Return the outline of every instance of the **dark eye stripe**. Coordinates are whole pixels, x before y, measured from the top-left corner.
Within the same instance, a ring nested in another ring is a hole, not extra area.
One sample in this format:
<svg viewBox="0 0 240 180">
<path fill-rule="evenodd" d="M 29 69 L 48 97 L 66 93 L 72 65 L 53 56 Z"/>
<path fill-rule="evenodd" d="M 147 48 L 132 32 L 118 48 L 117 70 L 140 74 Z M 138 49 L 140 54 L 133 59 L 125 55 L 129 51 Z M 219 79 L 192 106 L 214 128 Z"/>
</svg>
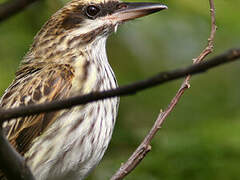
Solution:
<svg viewBox="0 0 240 180">
<path fill-rule="evenodd" d="M 98 17 L 102 17 L 108 15 L 106 14 L 111 14 L 116 10 L 118 9 L 119 2 L 117 1 L 109 1 L 106 3 L 102 3 L 89 5 L 88 7 L 93 6 L 99 8 L 99 13 L 98 11 L 97 15 L 95 15 L 93 19 Z M 86 12 L 87 7 L 85 10 Z"/>
<path fill-rule="evenodd" d="M 62 27 L 67 30 L 73 28 L 78 24 L 80 24 L 84 20 L 82 16 L 78 16 L 77 14 L 71 14 L 68 16 L 64 19 L 63 19 L 62 23 Z"/>
<path fill-rule="evenodd" d="M 61 23 L 61 26 L 66 30 L 81 26 L 85 19 L 95 19 L 98 17 L 102 17 L 108 15 L 106 14 L 111 14 L 120 7 L 122 7 L 118 5 L 121 4 L 117 1 L 110 1 L 106 3 L 91 4 L 85 5 L 87 4 L 82 4 L 78 6 L 75 7 L 75 9 L 71 9 L 71 11 L 66 10 L 66 15 L 63 19 Z"/>
</svg>

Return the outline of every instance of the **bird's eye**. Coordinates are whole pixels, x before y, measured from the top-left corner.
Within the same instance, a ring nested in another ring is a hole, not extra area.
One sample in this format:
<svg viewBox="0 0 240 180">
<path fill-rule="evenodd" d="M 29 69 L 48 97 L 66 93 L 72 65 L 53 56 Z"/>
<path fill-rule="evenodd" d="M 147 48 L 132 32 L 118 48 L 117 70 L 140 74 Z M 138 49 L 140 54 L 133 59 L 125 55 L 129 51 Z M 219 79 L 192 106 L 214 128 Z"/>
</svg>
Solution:
<svg viewBox="0 0 240 180">
<path fill-rule="evenodd" d="M 91 6 L 88 6 L 86 10 L 86 14 L 89 18 L 93 18 L 99 13 L 100 9 L 97 7 L 93 5 L 89 5 Z"/>
</svg>

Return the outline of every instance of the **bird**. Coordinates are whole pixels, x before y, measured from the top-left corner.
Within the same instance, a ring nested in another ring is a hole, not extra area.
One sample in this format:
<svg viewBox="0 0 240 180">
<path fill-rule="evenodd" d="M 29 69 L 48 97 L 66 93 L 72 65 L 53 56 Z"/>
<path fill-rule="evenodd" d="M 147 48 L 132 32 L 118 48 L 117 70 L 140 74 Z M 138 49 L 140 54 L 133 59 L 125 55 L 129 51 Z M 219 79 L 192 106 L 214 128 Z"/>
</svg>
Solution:
<svg viewBox="0 0 240 180">
<path fill-rule="evenodd" d="M 5 91 L 0 101 L 0 108 L 6 109 L 33 104 L 39 104 L 68 98 L 93 92 L 109 90 L 118 87 L 115 75 L 108 61 L 106 50 L 106 43 L 108 36 L 112 33 L 117 31 L 118 26 L 128 21 L 166 9 L 168 7 L 160 3 L 132 2 L 124 2 L 116 0 L 72 0 L 54 14 L 50 18 L 43 26 L 34 38 L 33 42 L 29 50 L 23 58 L 16 73 L 15 79 Z M 73 107 L 73 108 L 12 119 L 2 124 L 2 131 L 10 143 L 25 160 L 28 166 L 37 180 L 64 179 L 83 180 L 96 167 L 102 158 L 109 144 L 113 131 L 118 111 L 119 101 L 119 97 L 115 97 Z M 0 180 L 7 179 L 3 172 L 0 170 Z"/>
</svg>

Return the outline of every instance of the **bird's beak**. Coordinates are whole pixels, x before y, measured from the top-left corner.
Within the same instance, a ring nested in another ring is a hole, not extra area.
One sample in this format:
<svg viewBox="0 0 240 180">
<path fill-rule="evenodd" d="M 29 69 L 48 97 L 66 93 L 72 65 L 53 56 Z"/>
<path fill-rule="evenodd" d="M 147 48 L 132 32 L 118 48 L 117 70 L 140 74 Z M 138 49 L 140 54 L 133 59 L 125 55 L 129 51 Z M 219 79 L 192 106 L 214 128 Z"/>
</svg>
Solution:
<svg viewBox="0 0 240 180">
<path fill-rule="evenodd" d="M 109 19 L 114 20 L 118 22 L 122 22 L 130 20 L 151 14 L 168 8 L 167 6 L 162 4 L 156 3 L 145 3 L 141 2 L 139 3 L 134 2 L 130 3 L 119 3 L 118 7 L 117 5 L 117 10 L 112 14 L 107 17 Z"/>
</svg>

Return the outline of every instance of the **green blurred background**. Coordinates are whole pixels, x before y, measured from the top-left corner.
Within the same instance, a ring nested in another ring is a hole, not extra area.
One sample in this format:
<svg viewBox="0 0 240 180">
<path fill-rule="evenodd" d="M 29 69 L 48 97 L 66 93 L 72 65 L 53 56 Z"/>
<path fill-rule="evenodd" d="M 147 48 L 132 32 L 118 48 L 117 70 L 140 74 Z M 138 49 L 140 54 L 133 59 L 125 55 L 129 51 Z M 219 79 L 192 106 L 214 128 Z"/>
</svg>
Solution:
<svg viewBox="0 0 240 180">
<path fill-rule="evenodd" d="M 240 92 L 239 73 L 240 63 L 236 62 L 212 70 L 201 75 L 193 77 L 190 87 L 175 109 L 167 119 L 163 127 L 152 142 L 152 150 L 143 161 L 126 179 L 133 180 L 154 180 L 163 179 L 168 180 L 217 179 L 221 180 L 232 179 L 240 179 L 239 173 L 240 161 Z M 151 76 L 159 72 L 189 65 L 206 45 L 210 27 L 209 7 L 208 0 L 197 1 L 193 0 L 166 0 L 161 2 L 169 6 L 168 10 L 130 22 L 119 28 L 118 32 L 109 38 L 107 48 L 109 59 L 118 79 L 119 84 L 122 85 Z M 118 119 L 110 146 L 102 161 L 89 177 L 88 180 L 99 180 L 108 179 L 130 155 L 138 145 L 151 127 L 159 111 L 167 106 L 181 84 L 181 80 L 141 92 L 136 95 L 121 98 L 119 113 Z M 17 15 L 0 24 L 0 92 L 1 96 L 11 82 L 20 60 L 27 51 L 34 36 L 48 17 L 65 4 L 64 0 L 45 0 L 36 3 Z M 215 42 L 215 50 L 212 56 L 234 47 L 240 47 L 240 15 L 239 11 L 240 1 L 232 0 L 216 0 L 216 8 L 218 29 Z"/>
</svg>

